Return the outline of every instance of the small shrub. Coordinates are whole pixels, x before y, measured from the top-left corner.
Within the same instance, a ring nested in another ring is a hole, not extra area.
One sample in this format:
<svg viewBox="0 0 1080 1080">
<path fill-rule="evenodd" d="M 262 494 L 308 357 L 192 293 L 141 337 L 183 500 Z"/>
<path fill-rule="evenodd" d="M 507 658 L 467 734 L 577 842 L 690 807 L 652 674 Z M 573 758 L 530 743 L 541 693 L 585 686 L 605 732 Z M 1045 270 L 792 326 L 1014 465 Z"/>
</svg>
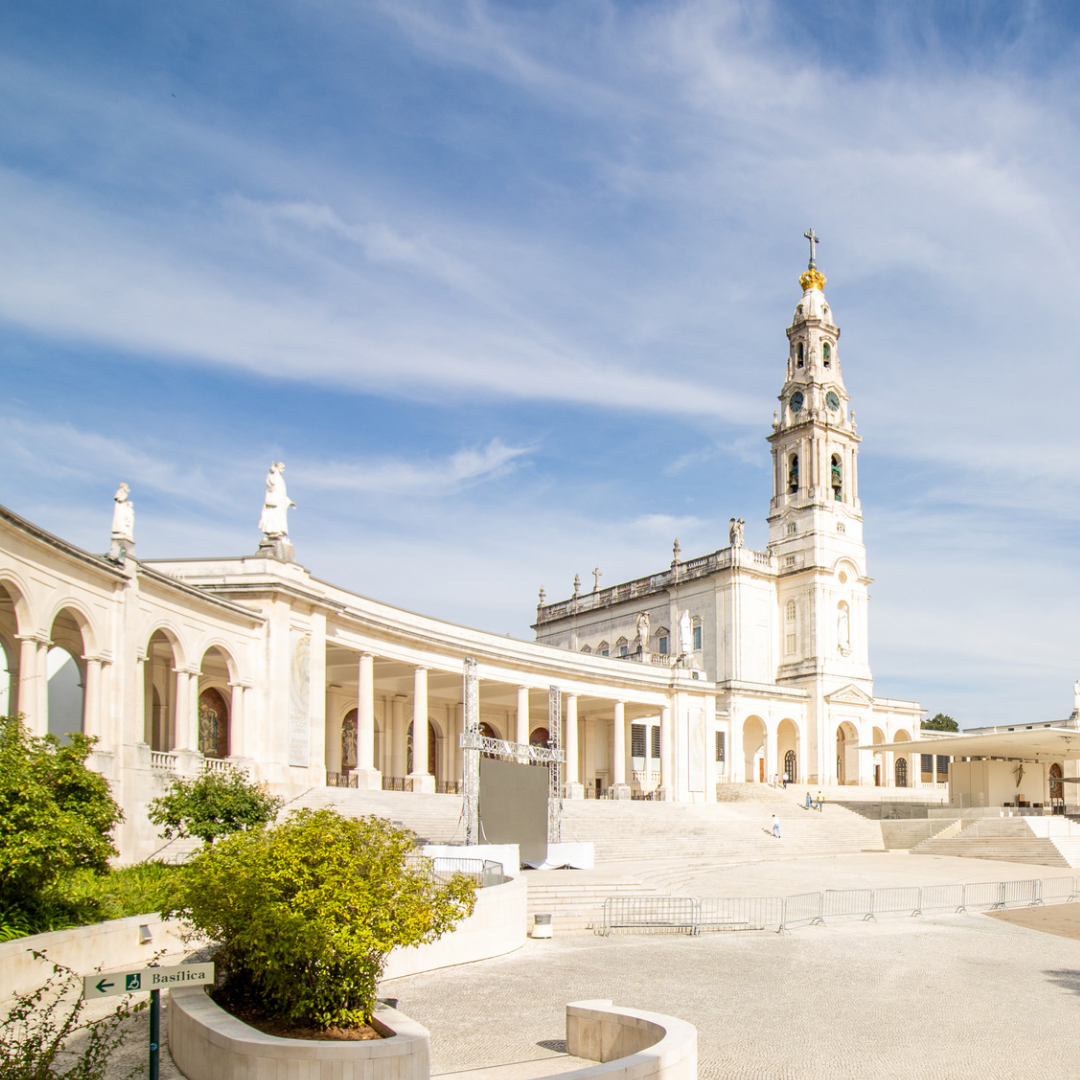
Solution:
<svg viewBox="0 0 1080 1080">
<path fill-rule="evenodd" d="M 269 794 L 264 786 L 251 782 L 243 771 L 231 767 L 222 771 L 206 771 L 193 778 L 173 777 L 168 792 L 149 803 L 148 814 L 150 822 L 163 827 L 160 834 L 166 839 L 195 837 L 206 843 L 213 843 L 215 839 L 244 830 L 261 826 L 273 820 L 283 804 L 283 800 Z"/>
<path fill-rule="evenodd" d="M 195 930 L 220 945 L 214 959 L 226 978 L 224 992 L 235 1000 L 256 998 L 266 1015 L 322 1027 L 355 1025 L 369 1020 L 386 958 L 393 947 L 434 941 L 472 911 L 476 899 L 473 881 L 459 875 L 443 886 L 436 883 L 425 865 L 409 862 L 415 851 L 415 835 L 380 818 L 345 818 L 330 810 L 299 810 L 275 828 L 235 834 L 205 848 L 188 864 L 175 910 L 162 913 L 179 915 Z"/>
<path fill-rule="evenodd" d="M 127 1080 L 143 1070 L 140 1065 L 120 1077 L 110 1062 L 130 1033 L 121 1027 L 130 1016 L 146 1007 L 146 1003 L 130 1004 L 126 998 L 106 1017 L 83 1024 L 82 978 L 71 969 L 53 962 L 51 975 L 37 990 L 15 997 L 0 1025 L 0 1080 L 46 1080 L 62 1077 L 68 1080 Z M 82 1033 L 86 1035 L 76 1050 L 64 1046 Z M 48 962 L 45 953 L 33 952 L 36 958 Z"/>
<path fill-rule="evenodd" d="M 11 917 L 17 912 L 34 919 L 41 908 L 55 901 L 56 891 L 66 876 L 78 868 L 106 870 L 109 859 L 117 854 L 111 839 L 111 830 L 123 818 L 105 779 L 85 766 L 96 740 L 76 732 L 65 745 L 53 736 L 41 738 L 30 735 L 20 717 L 0 717 L 0 908 Z"/>
</svg>

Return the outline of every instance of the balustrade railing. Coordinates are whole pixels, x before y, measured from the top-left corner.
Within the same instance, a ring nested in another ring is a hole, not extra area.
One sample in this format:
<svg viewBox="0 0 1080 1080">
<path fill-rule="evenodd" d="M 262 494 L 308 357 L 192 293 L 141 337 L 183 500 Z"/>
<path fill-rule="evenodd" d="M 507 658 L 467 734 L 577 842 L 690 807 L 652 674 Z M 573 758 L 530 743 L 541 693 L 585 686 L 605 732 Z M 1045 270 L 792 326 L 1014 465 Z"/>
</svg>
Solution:
<svg viewBox="0 0 1080 1080">
<path fill-rule="evenodd" d="M 203 760 L 203 768 L 205 772 L 211 772 L 224 773 L 229 771 L 233 766 L 231 762 L 227 759 L 208 757 Z"/>
<path fill-rule="evenodd" d="M 175 771 L 177 767 L 177 755 L 171 752 L 155 751 L 150 751 L 150 761 L 152 769 L 167 771 Z"/>
</svg>

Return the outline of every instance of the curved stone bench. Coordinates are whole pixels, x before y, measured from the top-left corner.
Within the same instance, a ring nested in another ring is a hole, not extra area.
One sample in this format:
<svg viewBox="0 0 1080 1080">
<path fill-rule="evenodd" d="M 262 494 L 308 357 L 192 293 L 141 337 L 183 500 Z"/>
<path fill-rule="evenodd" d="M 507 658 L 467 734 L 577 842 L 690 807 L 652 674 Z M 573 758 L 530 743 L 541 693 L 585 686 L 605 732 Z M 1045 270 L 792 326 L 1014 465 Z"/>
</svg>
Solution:
<svg viewBox="0 0 1080 1080">
<path fill-rule="evenodd" d="M 697 1031 L 690 1023 L 667 1015 L 635 1009 L 613 1007 L 610 1000 L 592 1000 L 569 1003 L 566 1007 L 566 1044 L 569 1055 L 597 1061 L 603 1064 L 574 1071 L 557 1074 L 559 1080 L 580 1080 L 597 1077 L 628 1080 L 655 1078 L 662 1080 L 697 1080 Z"/>
<path fill-rule="evenodd" d="M 426 1029 L 398 1011 L 380 1003 L 371 1023 L 385 1038 L 367 1041 L 330 1041 L 280 1038 L 262 1033 L 221 1009 L 200 986 L 170 991 L 169 1022 L 169 1051 L 177 1067 L 190 1080 L 294 1080 L 297 1076 L 310 1080 L 429 1080 L 429 1035 Z"/>
</svg>

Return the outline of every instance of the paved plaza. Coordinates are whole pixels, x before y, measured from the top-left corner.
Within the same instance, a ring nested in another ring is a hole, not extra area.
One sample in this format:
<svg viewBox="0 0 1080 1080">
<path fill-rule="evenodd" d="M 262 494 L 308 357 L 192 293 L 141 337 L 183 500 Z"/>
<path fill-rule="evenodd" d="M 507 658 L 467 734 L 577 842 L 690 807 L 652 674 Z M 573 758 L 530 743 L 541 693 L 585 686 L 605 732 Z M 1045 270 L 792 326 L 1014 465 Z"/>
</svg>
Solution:
<svg viewBox="0 0 1080 1080">
<path fill-rule="evenodd" d="M 601 937 L 582 935 L 529 943 L 519 952 L 496 960 L 385 982 L 382 993 L 398 997 L 402 1010 L 431 1030 L 433 1076 L 476 1070 L 471 1076 L 527 1077 L 553 1072 L 574 1064 L 560 1058 L 565 1002 L 595 997 L 681 1017 L 698 1027 L 700 1077 L 841 1077 L 1029 1078 L 1042 1075 L 1080 1077 L 1080 943 L 979 914 L 920 918 L 892 916 L 871 924 L 855 920 L 800 929 L 781 936 L 771 933 L 708 934 L 696 938 L 664 934 Z M 895 855 L 866 855 L 698 870 L 693 885 L 708 885 L 709 895 L 763 895 L 817 888 L 968 882 L 1063 874 L 1057 869 L 971 860 Z M 1059 908 L 1068 919 L 1075 905 Z"/>
</svg>

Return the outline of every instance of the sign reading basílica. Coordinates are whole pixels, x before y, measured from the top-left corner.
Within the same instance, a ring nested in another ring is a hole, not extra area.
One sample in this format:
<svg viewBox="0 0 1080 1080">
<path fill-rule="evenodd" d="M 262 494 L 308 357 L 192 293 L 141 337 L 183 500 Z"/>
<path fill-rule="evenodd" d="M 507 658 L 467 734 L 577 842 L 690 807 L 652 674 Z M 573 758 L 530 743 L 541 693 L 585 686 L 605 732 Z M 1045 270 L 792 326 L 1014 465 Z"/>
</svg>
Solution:
<svg viewBox="0 0 1080 1080">
<path fill-rule="evenodd" d="M 84 976 L 84 999 L 91 999 L 128 993 L 137 993 L 172 988 L 212 983 L 214 979 L 214 963 L 209 963 L 187 964 L 168 967 L 147 967 L 132 971 L 93 974 Z"/>
</svg>

